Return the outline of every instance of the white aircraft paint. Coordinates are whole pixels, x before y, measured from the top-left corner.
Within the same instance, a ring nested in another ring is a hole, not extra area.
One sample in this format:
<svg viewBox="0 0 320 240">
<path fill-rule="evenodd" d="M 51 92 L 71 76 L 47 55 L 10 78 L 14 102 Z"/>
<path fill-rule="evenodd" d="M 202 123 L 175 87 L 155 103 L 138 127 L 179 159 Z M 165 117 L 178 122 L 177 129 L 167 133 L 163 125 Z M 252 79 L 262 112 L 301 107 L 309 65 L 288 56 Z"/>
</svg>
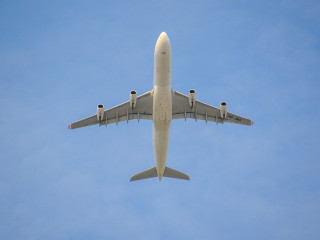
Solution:
<svg viewBox="0 0 320 240">
<path fill-rule="evenodd" d="M 170 132 L 170 126 L 172 118 L 171 73 L 171 47 L 169 39 L 166 33 L 162 32 L 159 37 L 156 43 L 154 54 L 154 78 L 153 101 L 153 144 L 156 167 L 159 179 L 161 181 L 165 168 L 168 152 Z"/>
</svg>

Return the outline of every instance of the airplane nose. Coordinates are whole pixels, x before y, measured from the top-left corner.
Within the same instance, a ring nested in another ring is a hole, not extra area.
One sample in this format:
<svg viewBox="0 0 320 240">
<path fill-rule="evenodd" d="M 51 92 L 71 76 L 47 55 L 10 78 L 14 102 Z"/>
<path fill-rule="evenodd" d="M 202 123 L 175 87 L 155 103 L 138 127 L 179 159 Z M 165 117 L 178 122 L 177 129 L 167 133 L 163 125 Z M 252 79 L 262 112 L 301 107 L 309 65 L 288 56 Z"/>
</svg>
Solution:
<svg viewBox="0 0 320 240">
<path fill-rule="evenodd" d="M 160 42 L 165 43 L 169 41 L 168 35 L 164 32 L 162 32 L 159 37 L 158 40 Z"/>
<path fill-rule="evenodd" d="M 168 38 L 167 34 L 164 32 L 163 31 L 160 35 L 161 38 Z"/>
<path fill-rule="evenodd" d="M 155 56 L 171 56 L 171 46 L 169 38 L 165 32 L 162 32 L 159 36 L 157 41 L 156 44 L 155 49 L 155 53 L 154 51 Z"/>
<path fill-rule="evenodd" d="M 171 51 L 170 41 L 166 33 L 164 32 L 162 32 L 159 37 L 156 44 L 155 51 L 156 53 L 160 53 L 165 54 L 168 52 L 172 52 Z"/>
</svg>

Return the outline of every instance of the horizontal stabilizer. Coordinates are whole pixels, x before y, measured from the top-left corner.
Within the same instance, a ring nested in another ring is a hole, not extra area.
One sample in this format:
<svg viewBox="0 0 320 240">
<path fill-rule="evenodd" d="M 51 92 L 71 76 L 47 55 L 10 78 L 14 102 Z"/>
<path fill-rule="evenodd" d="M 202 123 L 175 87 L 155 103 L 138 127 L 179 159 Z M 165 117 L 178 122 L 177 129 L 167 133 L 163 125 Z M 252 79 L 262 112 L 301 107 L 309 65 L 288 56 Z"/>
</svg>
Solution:
<svg viewBox="0 0 320 240">
<path fill-rule="evenodd" d="M 186 174 L 173 169 L 168 167 L 166 167 L 164 171 L 164 172 L 163 176 L 166 177 L 175 178 L 179 179 L 190 180 L 190 177 Z"/>
<path fill-rule="evenodd" d="M 139 180 L 150 178 L 156 177 L 158 176 L 157 172 L 156 167 L 154 167 L 139 173 L 131 177 L 130 181 L 134 181 Z"/>
<path fill-rule="evenodd" d="M 158 176 L 156 167 L 154 167 L 139 173 L 131 177 L 130 181 L 134 181 L 139 180 L 156 177 Z M 166 166 L 163 175 L 163 177 L 166 177 L 179 179 L 190 180 L 190 179 L 188 175 L 173 169 Z M 159 178 L 160 180 L 162 179 L 160 178 Z"/>
</svg>

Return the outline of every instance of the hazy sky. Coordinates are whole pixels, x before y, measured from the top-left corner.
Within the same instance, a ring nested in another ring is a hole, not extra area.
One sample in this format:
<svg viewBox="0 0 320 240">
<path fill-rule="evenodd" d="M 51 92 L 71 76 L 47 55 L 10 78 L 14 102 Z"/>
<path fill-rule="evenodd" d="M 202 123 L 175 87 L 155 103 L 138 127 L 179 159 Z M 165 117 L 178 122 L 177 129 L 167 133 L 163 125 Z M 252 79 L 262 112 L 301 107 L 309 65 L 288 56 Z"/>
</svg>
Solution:
<svg viewBox="0 0 320 240">
<path fill-rule="evenodd" d="M 2 0 L 0 4 L 0 230 L 0 239 L 222 239 L 320 239 L 320 140 L 320 40 L 320 1 L 69 1 L 17 1 Z M 69 131 L 66 125 L 95 113 L 97 104 L 102 103 L 108 108 L 128 100 L 130 90 L 136 89 L 139 95 L 153 88 L 153 53 L 156 40 L 163 30 L 169 35 L 172 48 L 172 88 L 184 93 L 193 87 L 197 92 L 197 99 L 216 106 L 222 101 L 227 101 L 229 111 L 251 119 L 256 123 L 253 127 L 228 124 L 220 125 L 190 120 L 172 121 L 170 145 L 167 165 L 190 175 L 190 182 L 165 178 L 160 183 L 156 178 L 134 182 L 129 181 L 131 176 L 153 166 L 152 121 L 135 121 L 102 127 L 95 126 Z"/>
</svg>

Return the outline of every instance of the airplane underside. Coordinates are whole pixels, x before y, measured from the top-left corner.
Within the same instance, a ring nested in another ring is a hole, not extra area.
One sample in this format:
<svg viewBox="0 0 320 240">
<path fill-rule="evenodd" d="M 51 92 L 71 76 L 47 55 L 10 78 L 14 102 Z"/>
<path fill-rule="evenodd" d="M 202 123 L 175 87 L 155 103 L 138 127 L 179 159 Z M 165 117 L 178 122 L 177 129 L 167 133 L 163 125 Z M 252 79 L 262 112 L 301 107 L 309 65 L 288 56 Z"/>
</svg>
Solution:
<svg viewBox="0 0 320 240">
<path fill-rule="evenodd" d="M 68 126 L 69 130 L 92 125 L 105 125 L 133 120 L 153 120 L 153 143 L 155 162 L 155 166 L 147 170 L 141 172 L 131 177 L 130 181 L 133 181 L 157 177 L 161 181 L 162 177 L 166 177 L 186 180 L 190 180 L 188 175 L 173 169 L 166 166 L 169 146 L 170 132 L 170 125 L 172 120 L 192 118 L 192 119 L 213 122 L 217 124 L 226 122 L 252 126 L 252 120 L 227 112 L 227 102 L 221 102 L 219 109 L 207 104 L 196 100 L 196 93 L 194 89 L 191 89 L 187 96 L 171 89 L 171 47 L 169 39 L 166 33 L 162 32 L 159 37 L 156 44 L 154 54 L 154 86 L 152 90 L 137 97 L 137 91 L 133 90 L 129 93 L 129 101 L 123 103 L 110 109 L 105 110 L 103 104 L 97 105 L 97 114 L 91 116 L 79 121 L 73 123 Z"/>
</svg>

